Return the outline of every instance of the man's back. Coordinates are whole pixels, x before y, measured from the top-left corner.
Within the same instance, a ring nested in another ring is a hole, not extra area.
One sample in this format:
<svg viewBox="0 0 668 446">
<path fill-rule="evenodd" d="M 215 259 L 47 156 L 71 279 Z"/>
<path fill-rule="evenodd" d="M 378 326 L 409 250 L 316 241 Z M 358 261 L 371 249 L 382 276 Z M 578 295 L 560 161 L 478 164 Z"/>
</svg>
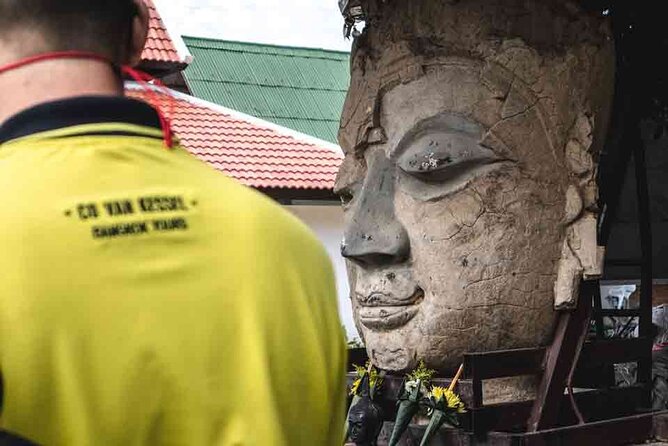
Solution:
<svg viewBox="0 0 668 446">
<path fill-rule="evenodd" d="M 180 148 L 166 150 L 157 129 L 134 124 L 114 124 L 111 118 L 108 124 L 77 125 L 44 133 L 29 134 L 4 144 L 0 153 L 0 187 L 4 192 L 0 215 L 0 272 L 0 363 L 6 384 L 2 427 L 47 445 L 315 445 L 338 444 L 343 415 L 345 350 L 338 321 L 331 268 L 322 248 L 302 225 L 272 202 L 203 165 Z M 77 99 L 87 101 L 126 101 L 121 99 Z M 50 110 L 51 115 L 63 116 L 62 110 Z"/>
</svg>

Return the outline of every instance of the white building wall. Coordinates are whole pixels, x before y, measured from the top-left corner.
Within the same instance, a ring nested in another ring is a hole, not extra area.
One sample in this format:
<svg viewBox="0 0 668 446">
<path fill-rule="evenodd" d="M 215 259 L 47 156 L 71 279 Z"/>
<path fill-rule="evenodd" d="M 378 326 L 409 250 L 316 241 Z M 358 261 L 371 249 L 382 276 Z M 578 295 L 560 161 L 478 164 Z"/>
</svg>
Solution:
<svg viewBox="0 0 668 446">
<path fill-rule="evenodd" d="M 340 252 L 340 246 L 343 235 L 343 213 L 341 207 L 337 205 L 309 205 L 307 206 L 287 206 L 287 208 L 309 226 L 324 245 L 331 259 L 334 266 L 337 284 L 339 303 L 339 309 L 342 321 L 346 328 L 349 339 L 359 338 L 353 322 L 352 313 L 349 297 L 349 288 L 345 264 Z"/>
</svg>

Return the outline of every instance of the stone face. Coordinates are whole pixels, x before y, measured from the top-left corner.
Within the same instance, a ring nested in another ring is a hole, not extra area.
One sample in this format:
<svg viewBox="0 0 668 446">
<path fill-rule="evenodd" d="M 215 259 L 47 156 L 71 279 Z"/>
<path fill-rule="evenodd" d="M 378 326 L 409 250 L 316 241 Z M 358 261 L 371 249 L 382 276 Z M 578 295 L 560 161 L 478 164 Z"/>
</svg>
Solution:
<svg viewBox="0 0 668 446">
<path fill-rule="evenodd" d="M 381 368 L 398 371 L 412 368 L 423 358 L 428 366 L 444 370 L 456 368 L 465 352 L 546 345 L 552 333 L 556 305 L 567 308 L 577 301 L 577 285 L 583 277 L 594 278 L 600 253 L 595 241 L 596 195 L 595 183 L 597 156 L 605 136 L 612 94 L 614 62 L 613 46 L 604 17 L 590 16 L 559 0 L 513 0 L 409 1 L 371 0 L 366 4 L 367 28 L 354 44 L 351 86 L 343 114 L 339 138 L 346 155 L 336 186 L 344 201 L 346 226 L 342 252 L 348 259 L 352 303 L 358 327 L 373 361 Z"/>
</svg>

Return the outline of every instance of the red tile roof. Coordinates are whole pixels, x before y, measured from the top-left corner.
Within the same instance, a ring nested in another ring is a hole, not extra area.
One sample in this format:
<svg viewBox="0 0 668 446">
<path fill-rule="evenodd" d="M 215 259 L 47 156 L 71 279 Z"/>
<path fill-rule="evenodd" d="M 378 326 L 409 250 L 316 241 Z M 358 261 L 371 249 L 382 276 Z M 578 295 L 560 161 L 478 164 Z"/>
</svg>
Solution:
<svg viewBox="0 0 668 446">
<path fill-rule="evenodd" d="M 152 0 L 144 0 L 148 7 L 150 12 L 149 31 L 146 46 L 141 57 L 145 61 L 181 64 L 185 62 L 179 54 L 155 5 Z"/>
<path fill-rule="evenodd" d="M 258 188 L 308 189 L 329 190 L 333 188 L 336 175 L 343 158 L 342 152 L 337 146 L 255 118 L 176 92 L 171 92 L 171 103 L 169 94 L 161 92 L 155 94 L 160 100 L 161 109 L 171 121 L 174 130 L 185 148 L 217 169 L 249 186 Z M 152 95 L 140 90 L 133 84 L 128 84 L 127 92 L 129 96 L 153 102 Z"/>
</svg>

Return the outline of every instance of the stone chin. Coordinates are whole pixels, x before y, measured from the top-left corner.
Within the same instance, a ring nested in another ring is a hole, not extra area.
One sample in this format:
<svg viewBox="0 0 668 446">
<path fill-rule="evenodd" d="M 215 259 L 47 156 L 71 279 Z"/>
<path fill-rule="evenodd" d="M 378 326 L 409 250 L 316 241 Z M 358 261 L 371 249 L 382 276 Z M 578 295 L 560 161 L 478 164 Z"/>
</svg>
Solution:
<svg viewBox="0 0 668 446">
<path fill-rule="evenodd" d="M 417 332 L 412 332 L 408 330 L 397 330 L 393 332 L 382 332 L 366 330 L 364 335 L 368 355 L 376 366 L 383 370 L 398 373 L 407 372 L 415 368 L 420 360 L 424 360 L 428 367 L 438 370 L 447 374 L 454 370 L 460 365 L 464 351 L 457 345 L 453 345 L 450 349 L 446 348 L 439 342 L 424 342 L 430 336 L 422 336 Z M 443 355 L 444 351 L 451 351 L 452 354 Z"/>
<path fill-rule="evenodd" d="M 552 312 L 548 302 L 545 308 L 523 308 L 519 306 L 491 305 L 485 308 L 444 308 L 441 304 L 446 299 L 427 293 L 424 300 L 407 308 L 395 309 L 393 313 L 381 317 L 376 314 L 370 317 L 369 309 L 355 305 L 354 312 L 357 325 L 366 345 L 368 355 L 379 368 L 394 372 L 406 372 L 417 366 L 419 360 L 424 360 L 427 366 L 447 374 L 457 369 L 466 353 L 533 347 L 547 344 L 552 330 Z"/>
<path fill-rule="evenodd" d="M 453 350 L 454 356 L 450 355 L 444 356 L 440 347 L 437 352 L 431 348 L 434 344 L 424 341 L 433 337 L 424 335 L 424 319 L 422 313 L 426 307 L 421 303 L 397 311 L 402 315 L 400 321 L 396 315 L 390 315 L 383 318 L 367 318 L 365 308 L 355 310 L 356 321 L 366 345 L 367 353 L 375 365 L 381 369 L 392 372 L 406 372 L 415 368 L 420 360 L 424 360 L 429 367 L 441 370 L 447 370 L 458 365 L 461 358 L 460 352 Z M 436 344 L 442 348 L 442 341 Z"/>
<path fill-rule="evenodd" d="M 399 335 L 395 336 L 384 333 L 367 332 L 366 336 L 367 353 L 375 365 L 384 370 L 398 372 L 408 371 L 417 365 L 417 352 L 414 346 L 409 345 L 408 339 Z"/>
</svg>

